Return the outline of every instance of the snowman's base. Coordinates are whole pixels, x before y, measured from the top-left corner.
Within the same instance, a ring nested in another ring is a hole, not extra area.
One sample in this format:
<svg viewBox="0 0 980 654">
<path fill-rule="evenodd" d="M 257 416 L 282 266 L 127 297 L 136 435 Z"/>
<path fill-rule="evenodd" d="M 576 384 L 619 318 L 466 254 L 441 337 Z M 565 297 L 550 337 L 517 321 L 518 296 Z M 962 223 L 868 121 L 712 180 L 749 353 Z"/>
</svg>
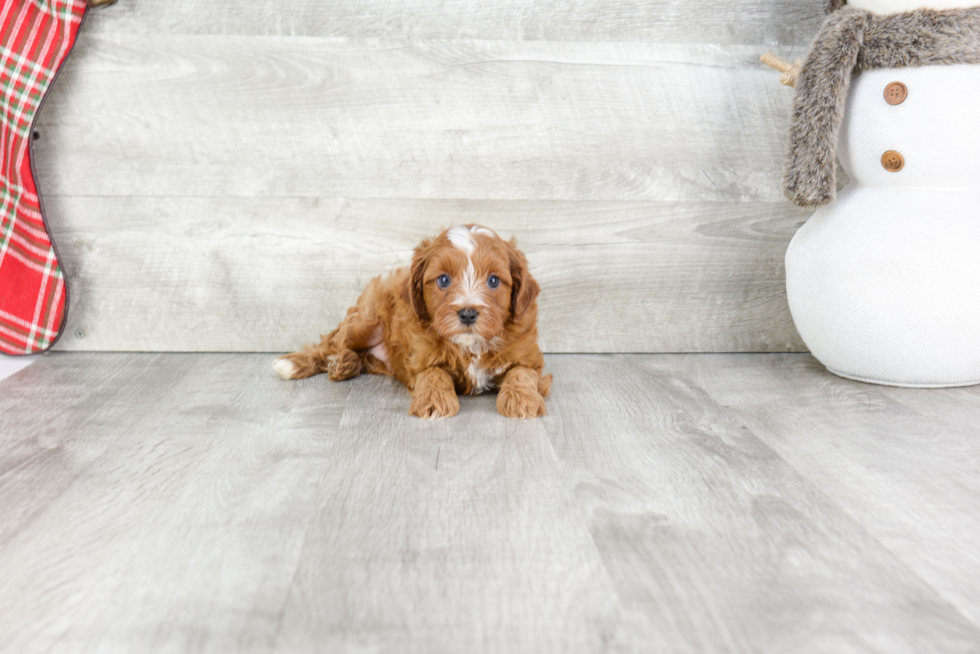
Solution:
<svg viewBox="0 0 980 654">
<path fill-rule="evenodd" d="M 827 367 L 826 369 L 831 373 L 837 376 L 847 379 L 860 382 L 888 386 L 910 388 L 950 388 L 971 386 L 980 384 L 980 380 L 964 382 L 924 384 L 893 381 L 867 378 L 849 374 Z"/>
<path fill-rule="evenodd" d="M 925 388 L 964 386 L 980 383 L 980 193 L 942 189 L 904 189 L 849 186 L 839 194 L 837 201 L 817 211 L 797 233 L 786 252 L 787 298 L 796 327 L 813 356 L 833 373 L 845 378 L 886 385 Z"/>
</svg>

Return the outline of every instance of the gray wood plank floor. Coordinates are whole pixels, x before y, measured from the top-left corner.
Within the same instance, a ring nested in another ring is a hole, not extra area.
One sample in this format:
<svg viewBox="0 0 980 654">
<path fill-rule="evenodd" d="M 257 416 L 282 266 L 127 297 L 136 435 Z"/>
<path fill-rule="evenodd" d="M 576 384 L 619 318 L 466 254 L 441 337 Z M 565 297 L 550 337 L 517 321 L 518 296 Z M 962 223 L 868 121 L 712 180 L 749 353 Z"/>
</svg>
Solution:
<svg viewBox="0 0 980 654">
<path fill-rule="evenodd" d="M 372 376 L 334 385 L 323 377 L 281 383 L 271 371 L 272 354 L 51 354 L 0 383 L 0 652 L 870 652 L 980 652 L 980 430 L 975 421 L 980 387 L 934 391 L 878 387 L 834 378 L 808 355 L 551 355 L 547 363 L 556 380 L 547 418 L 519 423 L 496 416 L 493 396 L 463 398 L 460 416 L 432 423 L 408 417 L 409 394 L 392 380 Z"/>
</svg>

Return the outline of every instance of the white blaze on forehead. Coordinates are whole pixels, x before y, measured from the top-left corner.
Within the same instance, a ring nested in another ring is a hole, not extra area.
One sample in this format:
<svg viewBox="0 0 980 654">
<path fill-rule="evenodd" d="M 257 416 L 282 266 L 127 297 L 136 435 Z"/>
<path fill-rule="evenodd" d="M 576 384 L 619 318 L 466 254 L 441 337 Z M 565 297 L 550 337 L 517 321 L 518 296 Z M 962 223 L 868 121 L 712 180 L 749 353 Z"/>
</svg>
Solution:
<svg viewBox="0 0 980 654">
<path fill-rule="evenodd" d="M 482 285 L 477 281 L 476 272 L 471 257 L 467 263 L 467 267 L 457 288 L 457 293 L 452 303 L 453 306 L 486 306 L 486 303 L 481 296 Z"/>
<path fill-rule="evenodd" d="M 457 226 L 448 230 L 447 236 L 451 243 L 465 253 L 468 258 L 467 268 L 461 281 L 461 287 L 462 301 L 453 302 L 454 304 L 475 306 L 487 304 L 478 296 L 479 286 L 476 279 L 475 268 L 473 264 L 472 257 L 477 245 L 474 235 L 497 237 L 491 230 L 477 225 L 470 226 Z"/>
<path fill-rule="evenodd" d="M 459 226 L 453 228 L 448 231 L 447 236 L 452 243 L 458 248 L 463 251 L 469 256 L 475 251 L 476 243 L 471 233 L 466 227 Z"/>
<path fill-rule="evenodd" d="M 493 237 L 496 236 L 490 229 L 474 225 L 472 226 L 456 226 L 447 231 L 447 238 L 458 248 L 462 250 L 469 256 L 475 251 L 476 245 L 476 241 L 473 235 L 483 235 Z"/>
</svg>

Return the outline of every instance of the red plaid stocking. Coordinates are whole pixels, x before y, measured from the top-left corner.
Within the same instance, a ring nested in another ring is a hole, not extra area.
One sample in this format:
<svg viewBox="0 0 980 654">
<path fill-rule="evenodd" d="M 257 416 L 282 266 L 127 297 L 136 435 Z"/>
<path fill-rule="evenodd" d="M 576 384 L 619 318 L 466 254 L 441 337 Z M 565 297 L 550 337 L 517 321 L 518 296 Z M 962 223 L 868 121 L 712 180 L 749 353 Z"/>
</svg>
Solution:
<svg viewBox="0 0 980 654">
<path fill-rule="evenodd" d="M 44 351 L 52 346 L 64 328 L 67 306 L 67 289 L 64 276 L 45 223 L 33 173 L 30 146 L 34 121 L 43 98 L 58 70 L 72 48 L 86 9 L 85 0 L 0 0 L 0 353 L 29 354 Z"/>
</svg>

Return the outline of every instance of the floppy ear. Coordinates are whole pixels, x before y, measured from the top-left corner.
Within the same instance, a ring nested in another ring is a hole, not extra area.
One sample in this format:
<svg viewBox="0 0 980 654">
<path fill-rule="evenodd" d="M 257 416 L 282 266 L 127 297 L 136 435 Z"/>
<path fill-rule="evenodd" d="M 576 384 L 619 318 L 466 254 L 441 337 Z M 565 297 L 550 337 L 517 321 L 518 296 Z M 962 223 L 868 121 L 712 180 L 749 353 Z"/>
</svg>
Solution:
<svg viewBox="0 0 980 654">
<path fill-rule="evenodd" d="M 511 322 L 518 322 L 535 301 L 540 291 L 540 287 L 528 271 L 527 259 L 517 248 L 516 238 L 512 238 L 509 243 L 510 271 L 512 280 L 511 293 Z"/>
<path fill-rule="evenodd" d="M 427 324 L 429 317 L 424 296 L 424 276 L 431 254 L 431 239 L 426 239 L 415 249 L 408 282 L 408 289 L 411 303 L 420 321 Z"/>
</svg>

